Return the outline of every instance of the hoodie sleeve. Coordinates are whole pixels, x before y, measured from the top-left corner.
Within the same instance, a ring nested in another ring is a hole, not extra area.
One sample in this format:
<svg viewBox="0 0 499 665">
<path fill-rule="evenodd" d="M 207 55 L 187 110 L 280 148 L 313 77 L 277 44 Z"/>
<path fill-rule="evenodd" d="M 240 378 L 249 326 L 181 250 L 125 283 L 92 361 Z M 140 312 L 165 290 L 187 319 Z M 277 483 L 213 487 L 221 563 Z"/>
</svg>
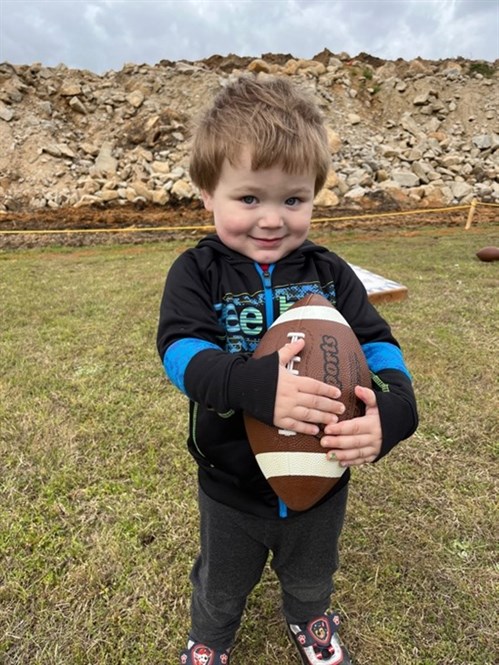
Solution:
<svg viewBox="0 0 499 665">
<path fill-rule="evenodd" d="M 200 267 L 194 251 L 188 250 L 174 262 L 168 274 L 161 303 L 157 339 L 157 347 L 166 373 L 171 382 L 190 399 L 220 414 L 226 414 L 234 410 L 244 410 L 263 422 L 272 424 L 278 373 L 278 353 L 255 359 L 244 353 L 229 353 L 224 350 L 226 332 L 219 323 L 205 274 L 206 266 Z"/>
<path fill-rule="evenodd" d="M 396 444 L 412 435 L 416 430 L 418 423 L 417 405 L 410 374 L 405 362 L 402 351 L 388 324 L 369 301 L 364 286 L 351 267 L 343 260 L 339 258 L 337 275 L 335 277 L 337 300 L 336 306 L 350 324 L 360 342 L 372 376 L 372 386 L 376 394 L 380 416 L 383 438 L 379 460 L 388 453 Z"/>
<path fill-rule="evenodd" d="M 386 455 L 396 444 L 412 435 L 416 431 L 418 424 L 418 416 L 415 396 L 410 378 L 403 372 L 387 369 L 381 371 L 377 374 L 373 374 L 373 386 L 376 394 L 382 430 L 382 446 L 377 461 Z"/>
</svg>

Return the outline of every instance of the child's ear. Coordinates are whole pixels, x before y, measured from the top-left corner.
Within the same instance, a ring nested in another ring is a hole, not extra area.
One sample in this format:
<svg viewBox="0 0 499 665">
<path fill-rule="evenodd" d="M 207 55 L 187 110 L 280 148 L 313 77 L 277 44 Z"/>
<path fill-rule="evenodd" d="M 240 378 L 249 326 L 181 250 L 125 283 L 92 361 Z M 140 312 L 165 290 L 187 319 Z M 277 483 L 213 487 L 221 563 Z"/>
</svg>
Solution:
<svg viewBox="0 0 499 665">
<path fill-rule="evenodd" d="M 201 190 L 200 193 L 204 206 L 207 211 L 212 212 L 213 210 L 213 198 L 211 194 L 210 194 L 205 190 Z"/>
</svg>

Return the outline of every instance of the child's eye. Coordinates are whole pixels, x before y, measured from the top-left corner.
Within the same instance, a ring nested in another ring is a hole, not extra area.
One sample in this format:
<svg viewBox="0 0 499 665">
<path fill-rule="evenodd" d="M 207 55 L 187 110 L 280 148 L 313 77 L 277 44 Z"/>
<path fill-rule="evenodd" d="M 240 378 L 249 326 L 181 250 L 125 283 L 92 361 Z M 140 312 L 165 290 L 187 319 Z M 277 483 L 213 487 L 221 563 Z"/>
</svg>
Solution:
<svg viewBox="0 0 499 665">
<path fill-rule="evenodd" d="M 247 205 L 251 205 L 257 202 L 257 200 L 255 196 L 251 195 L 248 195 L 241 197 L 241 201 L 245 204 Z"/>
<path fill-rule="evenodd" d="M 290 197 L 285 201 L 285 205 L 293 207 L 293 206 L 297 206 L 301 201 L 301 199 L 297 197 Z"/>
</svg>

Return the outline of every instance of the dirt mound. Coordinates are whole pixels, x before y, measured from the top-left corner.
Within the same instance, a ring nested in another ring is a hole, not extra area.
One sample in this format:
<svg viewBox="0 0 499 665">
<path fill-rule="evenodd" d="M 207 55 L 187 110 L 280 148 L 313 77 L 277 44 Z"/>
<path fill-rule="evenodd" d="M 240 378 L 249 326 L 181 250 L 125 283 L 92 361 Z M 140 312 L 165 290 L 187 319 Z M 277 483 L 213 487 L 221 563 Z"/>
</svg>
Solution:
<svg viewBox="0 0 499 665">
<path fill-rule="evenodd" d="M 109 71 L 101 76 L 85 70 L 74 70 L 61 65 L 51 69 L 40 63 L 20 66 L 0 63 L 0 225 L 7 222 L 15 212 L 37 217 L 41 211 L 71 209 L 78 211 L 94 206 L 99 210 L 117 206 L 153 209 L 156 205 L 172 211 L 199 199 L 188 175 L 190 121 L 228 78 L 251 71 L 262 77 L 271 74 L 286 76 L 313 93 L 327 120 L 331 152 L 331 175 L 316 201 L 317 208 L 380 209 L 431 207 L 472 201 L 499 202 L 499 126 L 499 64 L 462 60 L 427 61 L 423 59 L 386 61 L 362 52 L 354 57 L 324 49 L 310 60 L 296 59 L 290 54 L 266 54 L 257 59 L 231 54 L 227 56 L 214 55 L 198 62 L 163 60 L 155 66 L 128 64 L 119 72 Z"/>
</svg>

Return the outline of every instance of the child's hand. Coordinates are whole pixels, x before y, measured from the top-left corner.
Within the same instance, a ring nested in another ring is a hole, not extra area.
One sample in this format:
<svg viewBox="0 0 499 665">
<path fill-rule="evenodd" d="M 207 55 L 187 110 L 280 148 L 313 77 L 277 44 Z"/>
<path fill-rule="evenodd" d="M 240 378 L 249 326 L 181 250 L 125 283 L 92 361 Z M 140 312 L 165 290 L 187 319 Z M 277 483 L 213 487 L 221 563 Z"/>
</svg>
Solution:
<svg viewBox="0 0 499 665">
<path fill-rule="evenodd" d="M 336 401 L 341 393 L 339 389 L 335 387 L 314 379 L 293 374 L 286 369 L 286 364 L 299 354 L 304 345 L 304 339 L 287 344 L 279 350 L 280 363 L 274 410 L 274 425 L 280 428 L 316 436 L 320 430 L 318 424 L 329 424 L 337 421 L 337 417 L 344 409 L 343 403 Z"/>
<path fill-rule="evenodd" d="M 382 441 L 382 433 L 379 412 L 374 391 L 368 388 L 356 386 L 355 393 L 365 404 L 365 415 L 345 421 L 327 424 L 324 429 L 325 434 L 321 439 L 321 445 L 332 450 L 326 454 L 329 458 L 335 457 L 342 466 L 360 465 L 367 462 L 373 462 L 380 453 Z"/>
</svg>

